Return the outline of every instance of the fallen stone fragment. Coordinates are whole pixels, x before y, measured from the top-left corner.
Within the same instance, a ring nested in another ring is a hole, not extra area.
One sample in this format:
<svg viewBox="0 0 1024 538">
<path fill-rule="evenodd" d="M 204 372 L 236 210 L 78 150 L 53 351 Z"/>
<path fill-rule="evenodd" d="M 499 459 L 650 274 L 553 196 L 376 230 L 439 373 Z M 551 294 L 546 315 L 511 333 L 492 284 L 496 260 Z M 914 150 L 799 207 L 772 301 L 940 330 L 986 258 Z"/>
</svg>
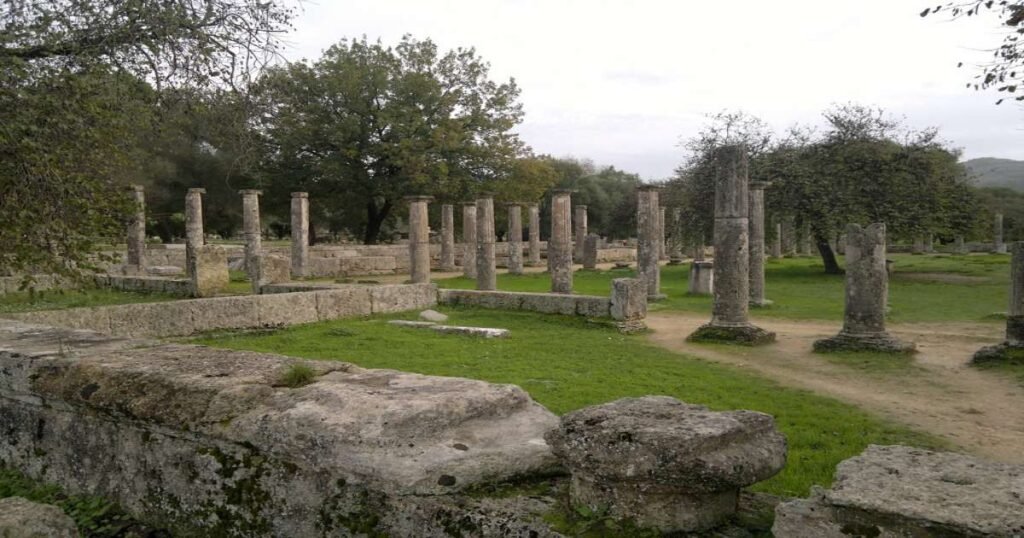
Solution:
<svg viewBox="0 0 1024 538">
<path fill-rule="evenodd" d="M 427 321 L 398 320 L 389 320 L 388 323 L 390 325 L 403 327 L 420 328 L 427 328 L 436 326 L 436 323 Z"/>
<path fill-rule="evenodd" d="M 175 276 L 182 275 L 184 272 L 182 268 L 175 266 L 150 266 L 146 267 L 146 273 L 155 276 Z"/>
<path fill-rule="evenodd" d="M 446 315 L 431 309 L 430 309 L 420 312 L 419 316 L 421 320 L 437 323 L 443 323 L 448 321 L 448 316 Z"/>
<path fill-rule="evenodd" d="M 73 520 L 56 506 L 36 503 L 20 497 L 10 497 L 0 499 L 0 538 L 77 538 L 79 534 Z"/>
<path fill-rule="evenodd" d="M 507 337 L 510 333 L 508 329 L 475 327 L 453 326 L 434 325 L 429 328 L 442 334 L 459 334 L 471 336 L 477 336 L 487 338 L 502 338 Z"/>
</svg>

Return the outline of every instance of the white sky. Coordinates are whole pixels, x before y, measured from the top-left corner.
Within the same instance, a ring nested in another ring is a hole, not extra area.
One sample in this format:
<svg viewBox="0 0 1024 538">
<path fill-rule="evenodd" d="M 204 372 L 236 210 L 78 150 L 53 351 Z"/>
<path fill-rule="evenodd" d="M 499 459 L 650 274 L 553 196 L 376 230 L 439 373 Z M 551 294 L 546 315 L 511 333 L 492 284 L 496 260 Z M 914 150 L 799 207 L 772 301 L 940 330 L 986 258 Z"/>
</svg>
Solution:
<svg viewBox="0 0 1024 538">
<path fill-rule="evenodd" d="M 364 36 L 394 45 L 404 34 L 433 39 L 442 50 L 472 46 L 491 66 L 492 80 L 517 79 L 526 116 L 518 131 L 536 153 L 587 158 L 653 179 L 668 177 L 683 158 L 678 141 L 696 133 L 709 112 L 739 109 L 763 118 L 779 131 L 794 123 L 820 123 L 820 112 L 832 104 L 851 101 L 884 107 L 916 127 L 938 126 L 943 137 L 964 150 L 966 159 L 984 156 L 1024 159 L 1024 108 L 1010 102 L 995 107 L 996 92 L 967 90 L 965 85 L 976 72 L 970 67 L 986 61 L 1001 38 L 995 17 L 950 22 L 946 16 L 918 17 L 919 11 L 941 0 L 743 0 L 711 1 L 679 0 L 364 0 L 358 1 L 304 0 L 286 55 L 289 59 L 314 58 L 339 39 Z"/>
</svg>

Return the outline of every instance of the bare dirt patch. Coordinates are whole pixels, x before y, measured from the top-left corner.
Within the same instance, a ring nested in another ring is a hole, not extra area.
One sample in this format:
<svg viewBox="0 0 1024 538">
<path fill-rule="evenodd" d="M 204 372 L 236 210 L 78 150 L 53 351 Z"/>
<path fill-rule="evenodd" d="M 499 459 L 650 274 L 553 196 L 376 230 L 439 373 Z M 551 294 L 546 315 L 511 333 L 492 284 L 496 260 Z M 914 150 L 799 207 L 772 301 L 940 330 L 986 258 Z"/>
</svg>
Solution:
<svg viewBox="0 0 1024 538">
<path fill-rule="evenodd" d="M 1024 387 L 991 372 L 981 371 L 968 366 L 969 359 L 980 346 L 1002 340 L 1002 325 L 964 322 L 948 323 L 922 323 L 893 325 L 889 328 L 896 336 L 917 342 L 919 351 L 906 368 L 865 369 L 844 364 L 842 360 L 813 353 L 810 346 L 814 340 L 834 335 L 841 328 L 838 322 L 797 321 L 757 319 L 757 325 L 777 333 L 778 343 L 762 347 L 712 346 L 685 342 L 685 337 L 707 320 L 707 315 L 657 311 L 648 317 L 647 323 L 654 330 L 649 340 L 667 349 L 750 370 L 788 386 L 801 388 L 839 399 L 921 431 L 932 433 L 971 453 L 1005 462 L 1024 463 Z"/>
</svg>

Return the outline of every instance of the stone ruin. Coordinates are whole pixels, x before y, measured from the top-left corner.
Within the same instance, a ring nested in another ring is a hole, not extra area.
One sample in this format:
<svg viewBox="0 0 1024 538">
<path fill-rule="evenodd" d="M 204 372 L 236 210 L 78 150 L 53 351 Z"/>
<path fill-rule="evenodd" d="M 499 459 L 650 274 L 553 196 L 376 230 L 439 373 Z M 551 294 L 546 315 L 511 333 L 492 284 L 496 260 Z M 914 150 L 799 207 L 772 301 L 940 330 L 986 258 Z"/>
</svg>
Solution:
<svg viewBox="0 0 1024 538">
<path fill-rule="evenodd" d="M 1024 242 L 1014 242 L 1012 248 L 1009 303 L 1006 321 L 1006 338 L 1001 344 L 986 347 L 978 351 L 972 358 L 973 363 L 1001 362 L 1013 360 L 1024 361 Z"/>
</svg>

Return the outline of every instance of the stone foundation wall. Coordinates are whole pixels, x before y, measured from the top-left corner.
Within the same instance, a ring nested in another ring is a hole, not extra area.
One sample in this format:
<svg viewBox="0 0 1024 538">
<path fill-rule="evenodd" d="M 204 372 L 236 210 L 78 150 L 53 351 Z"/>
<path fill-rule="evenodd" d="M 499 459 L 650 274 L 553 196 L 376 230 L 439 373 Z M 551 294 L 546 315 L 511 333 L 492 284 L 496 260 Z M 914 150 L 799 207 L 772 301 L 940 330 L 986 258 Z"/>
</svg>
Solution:
<svg viewBox="0 0 1024 538">
<path fill-rule="evenodd" d="M 67 283 L 59 277 L 48 275 L 35 275 L 34 289 L 37 291 L 44 291 L 63 288 Z M 0 278 L 0 295 L 19 292 L 23 279 L 21 276 L 5 276 Z"/>
<path fill-rule="evenodd" d="M 141 276 L 95 275 L 94 280 L 98 287 L 108 288 L 125 291 L 165 293 L 185 297 L 192 296 L 192 287 L 189 279 L 176 279 L 157 277 Z"/>
<path fill-rule="evenodd" d="M 448 305 L 464 305 L 485 308 L 534 311 L 534 312 L 592 317 L 611 317 L 611 302 L 608 297 L 546 293 L 536 293 L 466 290 L 441 289 L 438 293 L 438 303 Z"/>
<path fill-rule="evenodd" d="M 226 297 L 33 312 L 8 314 L 4 317 L 22 321 L 66 328 L 91 330 L 110 335 L 140 338 L 185 336 L 206 331 L 274 327 L 426 308 L 437 304 L 437 287 L 432 284 L 356 286 L 312 292 Z"/>
</svg>

